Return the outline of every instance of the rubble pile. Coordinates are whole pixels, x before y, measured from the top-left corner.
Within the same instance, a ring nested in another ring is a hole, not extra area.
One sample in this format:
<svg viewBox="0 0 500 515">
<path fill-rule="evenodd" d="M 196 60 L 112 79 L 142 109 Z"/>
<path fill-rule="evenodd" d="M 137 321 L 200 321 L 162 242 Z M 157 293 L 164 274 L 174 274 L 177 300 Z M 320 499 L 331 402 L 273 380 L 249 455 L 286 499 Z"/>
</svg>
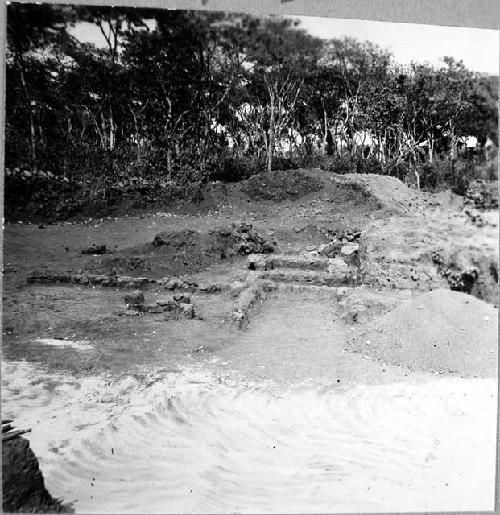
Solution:
<svg viewBox="0 0 500 515">
<path fill-rule="evenodd" d="M 136 290 L 131 293 L 124 296 L 127 311 L 118 313 L 121 316 L 139 316 L 146 313 L 153 314 L 166 313 L 168 319 L 181 317 L 190 320 L 197 318 L 194 306 L 191 301 L 190 297 L 183 294 L 174 295 L 172 299 L 158 299 L 154 302 L 146 302 L 144 294 L 141 290 Z"/>
<path fill-rule="evenodd" d="M 473 206 L 479 209 L 498 209 L 498 202 L 499 198 L 498 187 L 498 181 L 483 181 L 477 180 L 470 183 L 465 195 L 465 204 Z"/>
</svg>

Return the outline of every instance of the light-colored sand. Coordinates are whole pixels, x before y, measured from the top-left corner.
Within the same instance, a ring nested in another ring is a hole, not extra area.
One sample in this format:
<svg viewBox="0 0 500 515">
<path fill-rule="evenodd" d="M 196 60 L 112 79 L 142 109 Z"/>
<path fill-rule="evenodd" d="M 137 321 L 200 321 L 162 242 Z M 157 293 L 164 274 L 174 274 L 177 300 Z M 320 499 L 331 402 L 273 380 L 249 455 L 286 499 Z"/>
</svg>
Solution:
<svg viewBox="0 0 500 515">
<path fill-rule="evenodd" d="M 13 416 L 20 426 L 34 428 L 28 437 L 39 459 L 49 492 L 75 502 L 76 513 L 225 513 L 430 511 L 493 510 L 496 433 L 496 380 L 488 379 L 437 378 L 423 382 L 383 384 L 345 388 L 308 386 L 284 388 L 265 383 L 241 382 L 236 376 L 221 380 L 201 369 L 184 369 L 182 374 L 172 374 L 146 388 L 130 377 L 112 383 L 102 378 L 86 378 L 76 382 L 69 377 L 48 375 L 26 363 L 3 365 L 4 416 Z"/>
</svg>

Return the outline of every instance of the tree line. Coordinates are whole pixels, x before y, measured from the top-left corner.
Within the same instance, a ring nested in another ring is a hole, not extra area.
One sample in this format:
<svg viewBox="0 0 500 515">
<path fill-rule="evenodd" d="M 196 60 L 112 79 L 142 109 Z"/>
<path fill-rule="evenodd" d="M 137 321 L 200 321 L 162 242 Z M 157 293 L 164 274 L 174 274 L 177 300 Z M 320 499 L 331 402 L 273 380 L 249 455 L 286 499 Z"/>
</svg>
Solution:
<svg viewBox="0 0 500 515">
<path fill-rule="evenodd" d="M 196 11 L 10 3 L 7 8 L 6 111 L 6 167 L 48 170 L 69 177 L 89 177 L 98 182 L 126 175 L 188 181 L 222 178 L 233 181 L 259 171 L 301 163 L 339 162 L 343 159 L 368 160 L 380 173 L 397 174 L 397 170 L 451 155 L 463 137 L 474 135 L 483 145 L 488 139 L 498 144 L 498 78 L 470 72 L 462 63 L 445 57 L 441 68 L 425 64 L 397 65 L 390 53 L 368 42 L 346 39 L 321 40 L 306 33 L 292 19 Z M 72 37 L 70 27 L 83 22 L 97 26 L 106 45 L 100 48 Z"/>
</svg>

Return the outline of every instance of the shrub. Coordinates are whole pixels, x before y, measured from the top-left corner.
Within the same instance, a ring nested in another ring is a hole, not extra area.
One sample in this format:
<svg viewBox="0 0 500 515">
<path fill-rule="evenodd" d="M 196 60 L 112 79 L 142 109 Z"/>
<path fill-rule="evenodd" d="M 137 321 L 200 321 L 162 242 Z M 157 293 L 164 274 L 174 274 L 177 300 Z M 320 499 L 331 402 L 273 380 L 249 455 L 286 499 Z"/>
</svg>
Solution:
<svg viewBox="0 0 500 515">
<path fill-rule="evenodd" d="M 338 157 L 328 156 L 324 158 L 323 162 L 320 166 L 321 169 L 331 172 L 341 174 L 350 173 L 354 173 L 356 170 L 356 162 L 354 158 L 349 154 L 344 154 Z"/>
<path fill-rule="evenodd" d="M 398 161 L 394 160 L 389 162 L 386 166 L 386 170 L 387 174 L 400 180 L 403 182 L 410 170 L 409 164 L 403 161 Z"/>
<path fill-rule="evenodd" d="M 272 170 L 286 170 L 297 169 L 303 167 L 303 159 L 299 156 L 291 156 L 287 157 L 283 156 L 274 156 L 272 163 Z"/>
<path fill-rule="evenodd" d="M 369 174 L 367 173 L 376 174 L 384 174 L 384 170 L 381 161 L 380 161 L 374 157 L 362 158 L 360 156 L 356 158 L 356 165 L 355 172 L 361 174 Z"/>
<path fill-rule="evenodd" d="M 219 165 L 212 166 L 208 176 L 211 181 L 234 182 L 238 182 L 249 178 L 259 172 L 263 171 L 264 167 L 264 163 L 256 157 L 248 156 L 223 156 L 218 164 Z"/>
<path fill-rule="evenodd" d="M 453 192 L 459 195 L 465 195 L 468 189 L 471 182 L 475 179 L 476 175 L 476 170 L 475 165 L 473 161 L 457 161 L 455 164 L 455 169 L 453 174 L 450 169 L 450 173 L 449 180 L 447 181 L 450 185 Z"/>
</svg>

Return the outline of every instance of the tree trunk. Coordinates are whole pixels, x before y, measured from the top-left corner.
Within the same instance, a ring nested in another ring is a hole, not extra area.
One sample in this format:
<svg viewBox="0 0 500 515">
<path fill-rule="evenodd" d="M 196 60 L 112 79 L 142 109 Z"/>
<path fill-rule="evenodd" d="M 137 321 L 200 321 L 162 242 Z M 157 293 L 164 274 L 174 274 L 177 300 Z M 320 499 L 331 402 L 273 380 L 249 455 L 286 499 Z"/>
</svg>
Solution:
<svg viewBox="0 0 500 515">
<path fill-rule="evenodd" d="M 112 150 L 115 148 L 116 130 L 116 128 L 114 122 L 112 107 L 110 105 L 109 110 L 109 149 Z"/>
<path fill-rule="evenodd" d="M 31 166 L 32 170 L 37 170 L 37 166 L 36 145 L 36 132 L 34 118 L 30 108 L 30 125 L 31 159 Z"/>
<path fill-rule="evenodd" d="M 167 149 L 166 163 L 167 171 L 167 176 L 169 181 L 171 180 L 172 174 L 172 152 L 170 146 L 170 144 Z"/>
<path fill-rule="evenodd" d="M 30 146 L 31 168 L 36 171 L 37 168 L 36 140 L 36 135 L 34 115 L 33 111 L 31 98 L 29 94 L 25 77 L 24 63 L 21 55 L 17 53 L 17 59 L 20 72 L 21 81 L 26 98 L 28 106 L 29 115 L 30 131 Z"/>
<path fill-rule="evenodd" d="M 102 129 L 101 136 L 101 144 L 103 149 L 106 150 L 108 147 L 108 135 L 106 129 L 106 124 L 104 116 L 102 111 L 100 111 L 101 121 L 101 131 Z"/>
<path fill-rule="evenodd" d="M 268 172 L 272 172 L 272 161 L 274 152 L 275 142 L 275 99 L 274 92 L 269 91 L 270 97 L 270 120 L 268 134 L 268 145 L 267 160 L 267 164 L 266 168 Z"/>
<path fill-rule="evenodd" d="M 434 159 L 434 141 L 432 135 L 429 134 L 428 137 L 428 158 L 430 163 L 433 163 Z"/>
<path fill-rule="evenodd" d="M 38 130 L 40 139 L 40 142 L 42 146 L 42 149 L 45 145 L 45 141 L 43 132 L 43 128 L 41 124 L 39 122 L 38 126 Z"/>
<path fill-rule="evenodd" d="M 457 159 L 457 146 L 453 123 L 452 125 L 450 122 L 451 136 L 451 168 L 452 176 L 454 179 L 455 167 L 455 163 Z"/>
<path fill-rule="evenodd" d="M 325 156 L 326 152 L 327 143 L 328 131 L 327 114 L 325 108 L 323 104 L 323 133 L 322 152 L 322 156 Z"/>
</svg>

